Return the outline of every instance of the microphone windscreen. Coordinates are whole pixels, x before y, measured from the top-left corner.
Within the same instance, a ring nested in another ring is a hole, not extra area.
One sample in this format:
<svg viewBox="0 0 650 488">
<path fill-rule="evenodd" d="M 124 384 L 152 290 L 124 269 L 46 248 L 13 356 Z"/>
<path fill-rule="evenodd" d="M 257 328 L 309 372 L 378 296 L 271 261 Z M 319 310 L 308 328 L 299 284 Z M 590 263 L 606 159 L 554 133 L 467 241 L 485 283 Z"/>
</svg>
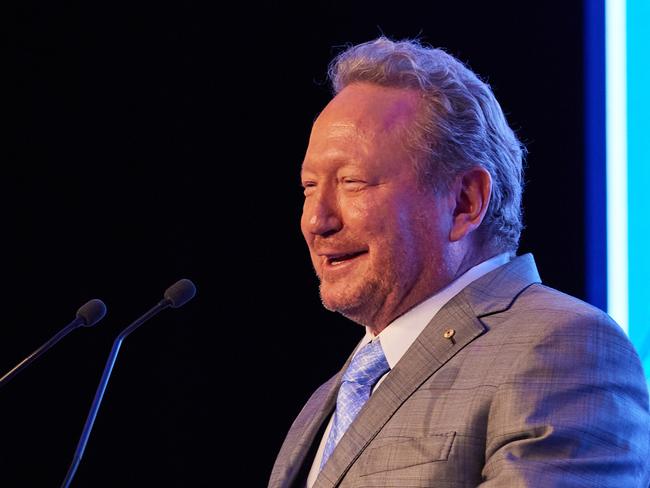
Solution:
<svg viewBox="0 0 650 488">
<path fill-rule="evenodd" d="M 167 289 L 164 294 L 165 299 L 169 300 L 172 308 L 177 308 L 185 304 L 195 296 L 196 292 L 196 288 L 192 281 L 188 279 L 181 279 Z"/>
<path fill-rule="evenodd" d="M 83 324 L 86 328 L 92 326 L 95 324 L 105 316 L 107 312 L 107 308 L 103 301 L 96 299 L 92 299 L 80 307 L 76 314 L 77 318 L 83 319 L 85 323 Z"/>
</svg>

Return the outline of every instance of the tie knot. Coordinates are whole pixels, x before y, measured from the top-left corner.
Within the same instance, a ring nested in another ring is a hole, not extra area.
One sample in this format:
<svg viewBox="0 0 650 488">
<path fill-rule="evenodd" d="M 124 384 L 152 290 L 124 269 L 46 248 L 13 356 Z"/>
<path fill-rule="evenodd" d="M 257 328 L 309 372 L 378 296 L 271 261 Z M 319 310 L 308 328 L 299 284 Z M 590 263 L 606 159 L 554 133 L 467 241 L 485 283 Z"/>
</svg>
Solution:
<svg viewBox="0 0 650 488">
<path fill-rule="evenodd" d="M 372 385 L 385 373 L 390 369 L 379 340 L 369 343 L 362 347 L 354 357 L 343 376 L 343 381 L 352 382 L 364 385 Z"/>
</svg>

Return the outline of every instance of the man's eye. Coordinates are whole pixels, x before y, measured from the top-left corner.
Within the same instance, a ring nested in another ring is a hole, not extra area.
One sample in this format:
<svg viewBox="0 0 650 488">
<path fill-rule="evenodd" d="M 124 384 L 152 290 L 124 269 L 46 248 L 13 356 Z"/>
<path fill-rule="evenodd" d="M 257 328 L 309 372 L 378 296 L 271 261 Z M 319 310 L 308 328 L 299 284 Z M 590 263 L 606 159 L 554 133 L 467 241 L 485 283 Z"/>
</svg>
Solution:
<svg viewBox="0 0 650 488">
<path fill-rule="evenodd" d="M 349 178 L 345 178 L 342 182 L 347 187 L 358 188 L 366 184 L 365 183 L 365 182 L 361 180 Z"/>
</svg>

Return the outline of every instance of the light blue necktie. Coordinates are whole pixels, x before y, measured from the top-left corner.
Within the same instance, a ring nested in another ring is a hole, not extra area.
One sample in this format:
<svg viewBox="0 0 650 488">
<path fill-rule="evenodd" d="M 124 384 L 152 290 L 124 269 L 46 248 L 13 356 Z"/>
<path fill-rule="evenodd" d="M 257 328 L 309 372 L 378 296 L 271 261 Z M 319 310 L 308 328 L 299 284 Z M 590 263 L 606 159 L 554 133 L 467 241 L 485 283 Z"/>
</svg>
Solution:
<svg viewBox="0 0 650 488">
<path fill-rule="evenodd" d="M 337 399 L 337 404 L 331 429 L 324 450 L 320 466 L 321 470 L 341 438 L 370 396 L 373 386 L 390 369 L 379 340 L 367 344 L 361 348 L 351 361 L 343 376 Z"/>
</svg>

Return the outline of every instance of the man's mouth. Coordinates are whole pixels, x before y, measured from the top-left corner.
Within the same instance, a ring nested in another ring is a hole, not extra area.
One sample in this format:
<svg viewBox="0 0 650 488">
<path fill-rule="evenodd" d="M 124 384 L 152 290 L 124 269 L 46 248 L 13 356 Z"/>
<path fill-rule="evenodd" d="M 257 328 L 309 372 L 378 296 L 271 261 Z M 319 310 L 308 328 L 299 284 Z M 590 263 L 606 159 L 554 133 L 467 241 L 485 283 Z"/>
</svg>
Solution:
<svg viewBox="0 0 650 488">
<path fill-rule="evenodd" d="M 345 262 L 350 261 L 367 252 L 366 250 L 361 250 L 363 251 L 359 251 L 348 253 L 344 253 L 332 255 L 327 256 L 327 264 L 331 266 L 335 266 L 340 265 Z"/>
</svg>

